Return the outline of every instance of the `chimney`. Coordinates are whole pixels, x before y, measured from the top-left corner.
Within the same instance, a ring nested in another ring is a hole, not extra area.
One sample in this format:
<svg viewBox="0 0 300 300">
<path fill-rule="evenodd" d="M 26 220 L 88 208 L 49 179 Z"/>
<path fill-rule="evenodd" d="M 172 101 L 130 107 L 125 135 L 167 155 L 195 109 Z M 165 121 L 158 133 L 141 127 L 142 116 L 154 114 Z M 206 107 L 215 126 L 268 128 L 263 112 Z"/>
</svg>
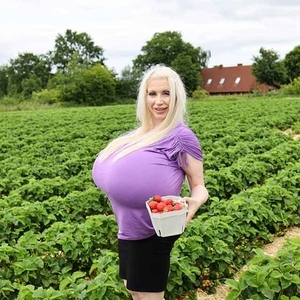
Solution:
<svg viewBox="0 0 300 300">
<path fill-rule="evenodd" d="M 237 66 L 242 66 L 242 63 L 238 63 Z"/>
</svg>

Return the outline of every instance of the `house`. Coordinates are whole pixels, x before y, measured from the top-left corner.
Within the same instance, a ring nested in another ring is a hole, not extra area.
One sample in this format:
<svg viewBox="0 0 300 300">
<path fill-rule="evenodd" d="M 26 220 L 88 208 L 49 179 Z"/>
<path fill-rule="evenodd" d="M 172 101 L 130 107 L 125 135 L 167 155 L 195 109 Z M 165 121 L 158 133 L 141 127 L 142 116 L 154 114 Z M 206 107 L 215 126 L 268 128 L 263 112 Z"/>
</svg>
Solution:
<svg viewBox="0 0 300 300">
<path fill-rule="evenodd" d="M 252 75 L 252 65 L 247 65 L 243 66 L 241 63 L 236 66 L 226 67 L 221 66 L 210 68 L 206 68 L 202 69 L 201 73 L 202 79 L 202 88 L 209 92 L 211 94 L 223 94 L 244 93 L 248 93 L 255 89 L 259 89 L 263 93 L 267 92 L 270 90 L 269 86 L 265 84 L 258 84 L 254 75 Z"/>
</svg>

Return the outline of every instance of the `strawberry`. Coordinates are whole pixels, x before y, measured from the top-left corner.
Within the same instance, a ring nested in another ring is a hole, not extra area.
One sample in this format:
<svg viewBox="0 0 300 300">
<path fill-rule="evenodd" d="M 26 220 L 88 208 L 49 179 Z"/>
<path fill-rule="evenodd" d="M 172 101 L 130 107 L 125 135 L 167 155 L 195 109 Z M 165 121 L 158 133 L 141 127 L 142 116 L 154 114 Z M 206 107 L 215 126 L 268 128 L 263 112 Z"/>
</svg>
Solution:
<svg viewBox="0 0 300 300">
<path fill-rule="evenodd" d="M 159 202 L 157 205 L 157 209 L 160 213 L 161 212 L 165 209 L 166 205 L 164 202 Z"/>
<path fill-rule="evenodd" d="M 184 207 L 179 203 L 177 203 L 173 206 L 173 210 L 178 211 L 176 210 L 180 210 Z"/>
<path fill-rule="evenodd" d="M 162 197 L 159 195 L 155 195 L 153 198 L 154 201 L 161 202 L 162 201 Z"/>
<path fill-rule="evenodd" d="M 166 200 L 169 202 L 167 203 L 173 205 L 173 200 L 171 199 Z"/>
<path fill-rule="evenodd" d="M 172 204 L 167 204 L 165 208 L 165 211 L 172 211 L 173 209 L 173 208 Z"/>
<path fill-rule="evenodd" d="M 150 201 L 148 204 L 151 210 L 152 209 L 156 209 L 158 202 L 156 201 Z"/>
<path fill-rule="evenodd" d="M 162 200 L 168 205 L 170 205 L 171 204 L 172 206 L 173 200 L 171 199 L 165 199 L 167 200 Z"/>
<path fill-rule="evenodd" d="M 155 208 L 156 209 L 152 209 L 151 212 L 154 213 L 158 213 L 159 211 Z"/>
</svg>

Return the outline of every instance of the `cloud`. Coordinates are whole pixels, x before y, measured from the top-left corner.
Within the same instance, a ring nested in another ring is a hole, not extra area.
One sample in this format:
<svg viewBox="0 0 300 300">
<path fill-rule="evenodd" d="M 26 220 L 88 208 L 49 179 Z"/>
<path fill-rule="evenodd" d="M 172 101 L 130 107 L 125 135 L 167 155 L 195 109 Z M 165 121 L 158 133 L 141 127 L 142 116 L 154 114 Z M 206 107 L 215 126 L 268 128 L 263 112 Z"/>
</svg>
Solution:
<svg viewBox="0 0 300 300">
<path fill-rule="evenodd" d="M 174 31 L 180 32 L 184 41 L 189 42 L 194 46 L 211 51 L 212 56 L 208 65 L 234 65 L 238 63 L 251 64 L 253 55 L 257 55 L 260 47 L 271 48 L 278 52 L 282 58 L 295 47 L 300 39 L 300 24 L 298 20 L 300 13 L 300 3 L 296 0 L 263 0 L 254 0 L 250 2 L 245 0 L 163 0 L 148 0 L 141 5 L 141 1 L 135 0 L 112 0 L 108 1 L 90 0 L 54 0 L 50 1 L 28 0 L 12 0 L 1 3 L 0 20 L 0 64 L 4 64 L 22 52 L 32 52 L 36 54 L 46 53 L 54 48 L 55 39 L 58 34 L 64 34 L 66 29 L 89 34 L 96 44 L 103 47 L 107 65 L 119 72 L 141 53 L 141 49 L 157 32 Z"/>
</svg>

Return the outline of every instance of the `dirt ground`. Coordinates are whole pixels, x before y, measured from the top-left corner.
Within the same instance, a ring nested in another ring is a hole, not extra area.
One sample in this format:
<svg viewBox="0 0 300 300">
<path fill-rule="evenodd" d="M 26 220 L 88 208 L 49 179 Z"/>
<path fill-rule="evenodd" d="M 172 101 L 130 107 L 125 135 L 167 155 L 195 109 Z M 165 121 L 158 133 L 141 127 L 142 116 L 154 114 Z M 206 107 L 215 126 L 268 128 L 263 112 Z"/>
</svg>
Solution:
<svg viewBox="0 0 300 300">
<path fill-rule="evenodd" d="M 291 137 L 295 140 L 298 140 L 300 138 L 300 134 L 296 134 L 291 130 L 293 129 L 288 129 L 282 133 L 284 134 Z"/>
<path fill-rule="evenodd" d="M 275 238 L 273 242 L 265 245 L 263 248 L 264 252 L 268 255 L 272 256 L 272 257 L 276 256 L 277 251 L 281 249 L 284 243 L 285 239 L 290 238 L 296 237 L 300 237 L 300 228 L 298 227 L 291 227 L 293 228 L 289 228 L 284 236 Z M 206 294 L 206 293 L 199 289 L 197 292 L 197 299 L 200 300 L 225 300 L 229 292 L 229 287 L 224 284 L 223 284 L 216 287 L 217 292 L 215 294 L 211 295 Z M 237 273 L 236 279 L 238 279 L 238 276 L 244 272 L 247 268 L 246 266 L 241 269 L 241 271 Z"/>
</svg>

